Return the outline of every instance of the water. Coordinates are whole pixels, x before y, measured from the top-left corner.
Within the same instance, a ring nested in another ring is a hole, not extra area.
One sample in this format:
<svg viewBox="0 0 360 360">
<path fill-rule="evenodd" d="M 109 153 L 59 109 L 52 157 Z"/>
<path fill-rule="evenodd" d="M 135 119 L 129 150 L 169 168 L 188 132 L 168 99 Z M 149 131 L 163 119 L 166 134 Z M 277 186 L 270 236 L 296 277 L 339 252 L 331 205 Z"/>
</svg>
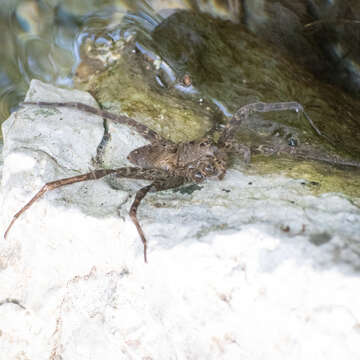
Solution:
<svg viewBox="0 0 360 360">
<path fill-rule="evenodd" d="M 58 85 L 69 87 L 73 87 L 73 75 L 80 60 L 79 46 L 90 29 L 99 28 L 112 21 L 116 21 L 114 14 L 120 16 L 130 9 L 140 9 L 146 5 L 141 1 L 133 1 L 130 7 L 123 1 L 83 1 L 79 2 L 42 0 L 38 1 L 32 0 L 20 1 L 9 1 L 2 5 L 0 12 L 0 31 L 2 35 L 0 54 L 0 121 L 5 120 L 23 98 L 26 92 L 31 79 L 35 78 Z"/>
</svg>

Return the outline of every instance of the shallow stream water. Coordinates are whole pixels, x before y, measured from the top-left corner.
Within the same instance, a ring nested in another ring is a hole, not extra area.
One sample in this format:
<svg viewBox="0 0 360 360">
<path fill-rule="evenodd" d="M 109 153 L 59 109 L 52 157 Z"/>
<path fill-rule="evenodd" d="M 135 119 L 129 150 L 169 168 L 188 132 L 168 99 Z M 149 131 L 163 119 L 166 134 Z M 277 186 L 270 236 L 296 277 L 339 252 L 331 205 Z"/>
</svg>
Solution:
<svg viewBox="0 0 360 360">
<path fill-rule="evenodd" d="M 136 37 L 136 51 L 142 53 L 145 60 L 142 66 L 151 70 L 144 73 L 147 82 L 153 83 L 168 92 L 199 101 L 207 101 L 208 105 L 228 117 L 240 106 L 253 101 L 298 101 L 311 111 L 317 123 L 337 145 L 337 150 L 360 157 L 360 130 L 358 95 L 357 49 L 355 43 L 357 27 L 353 24 L 341 24 L 341 19 L 354 17 L 358 8 L 354 1 L 301 1 L 295 6 L 285 1 L 188 1 L 84 1 L 80 2 L 48 0 L 19 0 L 5 2 L 0 12 L 3 41 L 0 69 L 0 119 L 4 120 L 23 98 L 30 80 L 34 78 L 66 87 L 79 87 L 91 77 L 92 73 L 117 60 L 109 51 L 118 41 L 127 42 Z M 171 16 L 175 8 L 190 9 L 194 13 L 184 12 L 177 17 Z M 242 31 L 239 36 L 239 26 L 250 33 Z M 353 30 L 352 39 L 349 35 L 349 29 Z M 346 52 L 341 62 L 337 60 Z M 314 78 L 307 73 L 315 74 Z"/>
<path fill-rule="evenodd" d="M 114 22 L 129 10 L 140 13 L 147 5 L 142 1 L 97 1 L 87 0 L 83 1 L 51 0 L 6 0 L 1 5 L 0 14 L 1 52 L 0 63 L 0 121 L 5 120 L 23 98 L 27 90 L 31 79 L 36 78 L 46 82 L 68 87 L 73 87 L 73 76 L 80 58 L 79 47 L 83 40 L 91 29 L 103 27 L 105 23 Z"/>
</svg>

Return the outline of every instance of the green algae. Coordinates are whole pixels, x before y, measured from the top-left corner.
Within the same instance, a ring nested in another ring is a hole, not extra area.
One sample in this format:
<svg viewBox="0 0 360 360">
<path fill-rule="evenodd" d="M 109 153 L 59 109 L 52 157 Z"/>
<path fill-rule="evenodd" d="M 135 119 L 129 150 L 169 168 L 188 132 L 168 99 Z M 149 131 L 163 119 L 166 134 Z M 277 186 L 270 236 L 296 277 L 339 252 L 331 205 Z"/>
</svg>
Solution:
<svg viewBox="0 0 360 360">
<path fill-rule="evenodd" d="M 253 157 L 250 167 L 247 171 L 251 174 L 270 175 L 279 174 L 288 176 L 297 179 L 304 179 L 303 185 L 307 188 L 309 192 L 315 195 L 319 195 L 325 193 L 339 192 L 351 197 L 360 198 L 360 169 L 350 169 L 342 167 L 335 167 L 335 166 L 315 161 L 301 160 L 295 160 L 290 157 L 269 157 L 257 155 Z"/>
<path fill-rule="evenodd" d="M 232 113 L 241 106 L 251 102 L 262 101 L 267 102 L 296 101 L 302 104 L 316 125 L 330 140 L 335 146 L 337 152 L 349 154 L 360 159 L 360 104 L 349 95 L 334 87 L 320 82 L 292 61 L 279 54 L 276 48 L 270 46 L 246 31 L 242 26 L 210 17 L 203 14 L 192 14 L 182 11 L 167 19 L 155 29 L 153 36 L 155 41 L 154 47 L 163 59 L 180 74 L 187 73 L 191 77 L 193 86 L 198 90 L 203 98 L 214 100 L 228 112 Z M 309 132 L 309 124 L 304 121 L 299 121 L 293 126 L 309 135 L 305 140 L 328 147 L 328 142 Z M 278 113 L 270 116 L 277 121 L 288 125 L 290 116 Z"/>
<path fill-rule="evenodd" d="M 279 112 L 252 116 L 239 130 L 238 141 L 247 145 L 295 138 L 299 143 L 338 157 L 360 161 L 360 103 L 338 88 L 322 83 L 292 61 L 284 57 L 274 48 L 249 33 L 240 25 L 212 18 L 208 15 L 180 11 L 162 22 L 153 32 L 150 39 L 141 33 L 124 47 L 117 63 L 92 77 L 85 85 L 105 108 L 126 114 L 140 121 L 174 141 L 187 141 L 203 135 L 215 121 L 220 121 L 219 111 L 223 113 L 223 123 L 239 107 L 252 102 L 261 101 L 267 102 L 296 101 L 302 104 L 314 123 L 326 137 L 318 136 L 303 116 L 288 112 Z M 345 167 L 337 167 L 317 162 L 273 156 L 254 156 L 250 171 L 260 174 L 281 174 L 306 180 L 307 187 L 313 193 L 339 192 L 355 197 L 360 197 L 360 171 Z M 173 73 L 171 77 L 163 77 L 158 62 L 164 62 Z M 184 75 L 189 78 L 194 91 L 187 94 L 183 85 Z M 136 46 L 139 42 L 147 51 L 139 52 Z M 160 86 L 157 77 L 164 81 Z"/>
<path fill-rule="evenodd" d="M 94 94 L 96 98 L 102 106 L 112 111 L 122 113 L 143 123 L 158 132 L 165 137 L 169 138 L 175 142 L 186 141 L 202 136 L 211 125 L 217 113 L 209 107 L 204 105 L 202 106 L 187 99 L 180 99 L 170 94 L 162 94 L 151 88 L 149 84 L 145 82 L 143 76 L 128 62 L 122 58 L 115 66 L 100 74 L 90 82 L 88 89 Z"/>
</svg>

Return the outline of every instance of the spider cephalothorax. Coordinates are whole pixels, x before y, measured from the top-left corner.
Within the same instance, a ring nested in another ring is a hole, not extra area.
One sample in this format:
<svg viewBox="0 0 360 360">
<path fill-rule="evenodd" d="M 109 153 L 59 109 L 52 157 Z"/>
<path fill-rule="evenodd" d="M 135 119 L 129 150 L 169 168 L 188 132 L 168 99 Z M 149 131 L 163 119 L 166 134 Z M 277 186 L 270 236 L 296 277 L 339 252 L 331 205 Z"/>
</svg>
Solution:
<svg viewBox="0 0 360 360">
<path fill-rule="evenodd" d="M 145 236 L 137 218 L 136 212 L 141 201 L 149 191 L 154 192 L 178 187 L 188 182 L 194 182 L 199 183 L 210 177 L 216 177 L 221 180 L 225 174 L 228 163 L 228 153 L 237 152 L 243 154 L 246 162 L 250 161 L 251 151 L 264 153 L 268 155 L 279 153 L 289 153 L 288 147 L 292 147 L 289 155 L 307 159 L 318 160 L 340 165 L 360 167 L 359 162 L 342 160 L 327 154 L 313 154 L 308 151 L 293 149 L 294 145 L 260 147 L 256 146 L 250 148 L 235 141 L 234 136 L 241 122 L 253 113 L 286 110 L 294 110 L 298 112 L 302 112 L 316 133 L 326 138 L 317 128 L 309 117 L 304 111 L 301 105 L 295 102 L 271 103 L 255 103 L 246 105 L 240 108 L 221 131 L 217 142 L 213 141 L 210 132 L 205 138 L 177 144 L 163 137 L 144 125 L 128 117 L 114 114 L 84 104 L 72 102 L 64 103 L 32 102 L 25 102 L 24 105 L 31 105 L 57 107 L 72 107 L 90 113 L 96 114 L 111 121 L 127 125 L 133 128 L 147 140 L 151 143 L 131 151 L 127 158 L 136 167 L 125 167 L 114 169 L 101 169 L 92 171 L 88 173 L 58 180 L 45 184 L 40 190 L 19 212 L 15 214 L 4 235 L 6 237 L 11 227 L 19 216 L 48 191 L 63 186 L 83 181 L 99 179 L 107 175 L 113 174 L 119 177 L 125 178 L 149 180 L 151 183 L 137 191 L 129 214 L 136 227 L 144 245 L 144 260 L 147 261 L 147 244 Z"/>
<path fill-rule="evenodd" d="M 226 171 L 227 155 L 226 149 L 217 147 L 208 137 L 203 139 L 196 140 L 185 143 L 148 145 L 143 146 L 132 151 L 127 157 L 130 162 L 135 165 L 144 168 L 155 168 L 164 170 L 168 172 L 169 176 L 182 176 L 189 182 L 193 181 L 198 183 L 204 181 L 207 177 L 217 176 L 222 179 Z"/>
</svg>

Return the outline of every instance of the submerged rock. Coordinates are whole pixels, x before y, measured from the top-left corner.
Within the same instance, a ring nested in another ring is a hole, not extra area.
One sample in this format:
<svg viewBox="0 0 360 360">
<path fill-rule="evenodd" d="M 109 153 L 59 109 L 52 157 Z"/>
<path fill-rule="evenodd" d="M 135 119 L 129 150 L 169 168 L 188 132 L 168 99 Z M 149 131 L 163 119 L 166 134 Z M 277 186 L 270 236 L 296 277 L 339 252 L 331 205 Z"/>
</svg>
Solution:
<svg viewBox="0 0 360 360">
<path fill-rule="evenodd" d="M 238 141 L 249 146 L 293 142 L 297 148 L 307 150 L 309 157 L 330 156 L 360 163 L 360 134 L 357 116 L 360 111 L 359 103 L 342 91 L 318 81 L 308 72 L 285 57 L 264 41 L 253 36 L 241 25 L 212 18 L 205 14 L 180 11 L 170 16 L 154 28 L 151 35 L 140 32 L 135 34 L 125 27 L 106 33 L 108 48 L 108 56 L 104 56 L 104 41 L 95 41 L 93 45 L 87 44 L 91 58 L 85 56 L 83 66 L 91 68 L 92 75 L 82 78 L 82 88 L 91 92 L 104 107 L 111 110 L 124 112 L 131 117 L 141 120 L 164 136 L 177 141 L 186 141 L 201 136 L 214 124 L 224 124 L 239 107 L 249 103 L 260 101 L 268 102 L 297 101 L 302 105 L 323 136 L 319 136 L 301 113 L 289 112 L 278 112 L 262 115 L 254 114 L 241 124 L 238 131 Z M 340 168 L 312 161 L 289 160 L 286 156 L 258 157 L 254 156 L 251 168 L 258 173 L 281 173 L 294 177 L 302 177 L 320 184 L 314 191 L 321 192 L 337 191 L 359 197 L 359 170 L 348 167 Z M 101 69 L 93 64 L 103 59 L 104 65 Z M 105 38 L 105 34 L 99 34 L 99 39 Z M 119 38 L 119 32 L 127 35 Z"/>
<path fill-rule="evenodd" d="M 295 161 L 289 157 L 255 156 L 249 168 L 235 157 L 223 181 L 212 180 L 146 196 L 137 214 L 148 240 L 149 264 L 144 264 L 142 243 L 128 214 L 135 192 L 145 183 L 113 178 L 79 183 L 48 192 L 17 220 L 7 238 L 0 242 L 0 345 L 7 358 L 54 359 L 114 358 L 193 359 L 273 358 L 302 359 L 310 354 L 318 359 L 359 359 L 359 284 L 360 218 L 359 171 L 350 171 L 312 161 Z M 259 144 L 287 140 L 295 146 L 313 146 L 315 150 L 359 159 L 360 150 L 356 125 L 358 106 L 347 97 L 315 81 L 309 74 L 275 54 L 273 50 L 245 31 L 233 32 L 238 26 L 197 14 L 188 19 L 181 13 L 172 16 L 152 32 L 156 43 L 132 36 L 121 42 L 114 57 L 100 56 L 110 63 L 83 84 L 105 108 L 133 117 L 176 141 L 186 141 L 201 135 L 214 124 L 224 123 L 217 109 L 227 107 L 231 113 L 241 105 L 254 101 L 300 101 L 317 126 L 335 143 L 334 147 L 313 133 L 310 126 L 294 114 L 274 113 L 267 117 L 257 115 L 245 121 L 239 132 L 238 142 Z M 104 130 L 103 119 L 76 110 L 27 106 L 14 113 L 3 125 L 4 134 L 1 227 L 3 232 L 14 214 L 47 182 L 84 173 L 99 166 L 96 161 Z M 109 124 L 111 137 L 100 158 L 106 168 L 124 166 L 129 152 L 147 142 L 126 126 Z M 34 101 L 77 101 L 96 106 L 94 98 L 86 92 L 61 89 L 33 80 L 26 99 Z M 176 35 L 179 57 L 165 40 L 166 33 L 182 19 L 185 23 Z M 166 78 L 160 70 L 166 68 L 176 75 Z M 185 38 L 188 42 L 180 44 L 184 34 L 199 34 Z M 207 27 L 216 32 L 210 36 Z M 199 46 L 192 46 L 195 38 Z"/>
<path fill-rule="evenodd" d="M 104 180 L 79 183 L 49 192 L 19 218 L 6 239 L 0 242 L 0 289 L 1 349 L 8 359 L 24 356 L 31 359 L 63 358 L 68 359 L 129 357 L 161 359 L 185 359 L 282 358 L 303 359 L 305 354 L 312 354 L 318 359 L 358 359 L 360 280 L 359 276 L 360 228 L 359 198 L 333 193 L 314 195 L 312 189 L 316 184 L 302 178 L 296 179 L 274 174 L 264 176 L 247 172 L 241 163 L 235 162 L 222 181 L 210 180 L 196 187 L 186 187 L 149 195 L 140 206 L 138 216 L 149 242 L 149 265 L 143 262 L 142 245 L 134 225 L 127 214 L 139 183 L 120 181 L 121 190 L 115 190 Z M 40 188 L 43 183 L 89 171 L 102 135 L 103 127 L 101 118 L 74 110 L 27 106 L 14 113 L 4 124 L 4 163 L 2 183 L 1 229 L 5 229 L 11 218 Z M 125 126 L 117 126 L 111 135 L 107 166 L 120 166 L 126 163 L 126 154 L 145 142 Z M 60 89 L 33 80 L 26 101 L 78 101 L 94 105 L 94 100 L 88 93 Z"/>
</svg>

